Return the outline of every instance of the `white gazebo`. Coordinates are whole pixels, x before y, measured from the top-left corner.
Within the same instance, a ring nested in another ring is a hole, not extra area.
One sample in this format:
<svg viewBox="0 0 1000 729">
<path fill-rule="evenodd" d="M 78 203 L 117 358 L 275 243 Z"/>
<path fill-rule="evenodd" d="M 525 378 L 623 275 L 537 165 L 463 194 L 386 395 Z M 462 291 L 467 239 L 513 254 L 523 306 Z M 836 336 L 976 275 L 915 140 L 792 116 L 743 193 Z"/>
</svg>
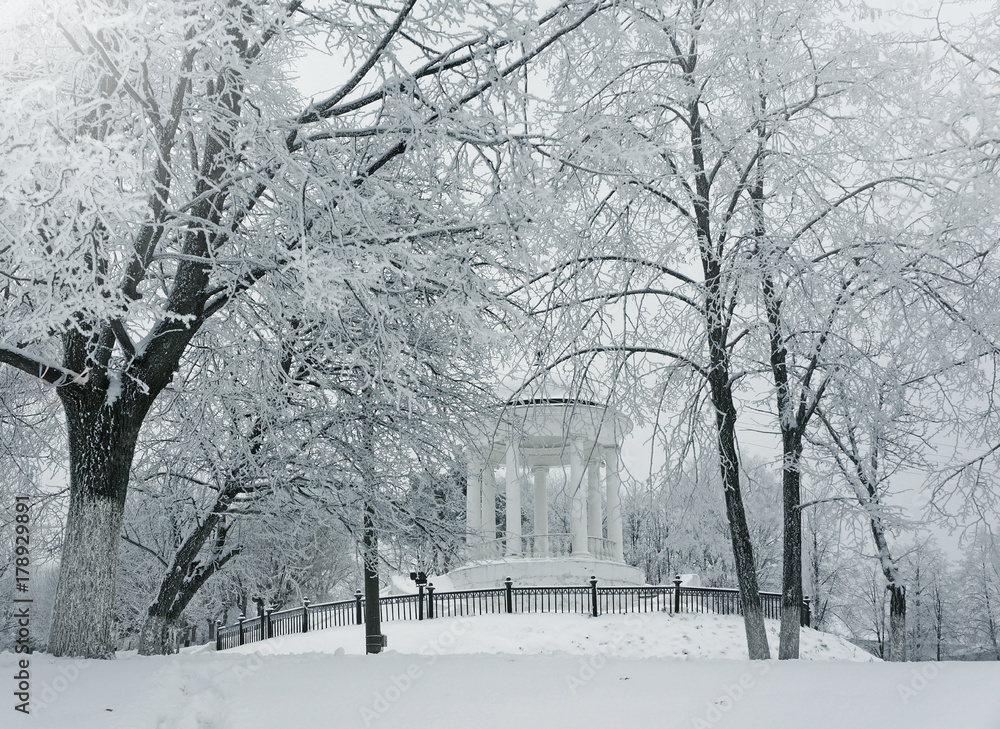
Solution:
<svg viewBox="0 0 1000 729">
<path fill-rule="evenodd" d="M 509 402 L 498 419 L 482 431 L 479 443 L 470 446 L 467 497 L 468 563 L 448 573 L 456 590 L 496 586 L 508 575 L 521 585 L 584 585 L 592 575 L 605 585 L 643 585 L 644 573 L 624 563 L 619 468 L 621 438 L 632 429 L 629 420 L 608 406 L 576 399 L 539 399 Z M 570 533 L 552 533 L 549 526 L 549 475 L 554 468 L 564 472 L 569 469 L 565 492 L 569 502 Z M 505 522 L 503 530 L 497 531 L 496 471 L 499 467 L 505 470 Z M 530 533 L 523 528 L 522 494 L 530 489 L 533 497 Z"/>
</svg>

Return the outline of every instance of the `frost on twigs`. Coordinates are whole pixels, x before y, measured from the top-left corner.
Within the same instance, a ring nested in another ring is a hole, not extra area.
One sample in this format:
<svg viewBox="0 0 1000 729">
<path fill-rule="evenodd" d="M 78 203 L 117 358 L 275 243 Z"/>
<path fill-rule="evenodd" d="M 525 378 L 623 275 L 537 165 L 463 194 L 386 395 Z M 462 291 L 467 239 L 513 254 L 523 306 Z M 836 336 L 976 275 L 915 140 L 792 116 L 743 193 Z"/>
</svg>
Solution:
<svg viewBox="0 0 1000 729">
<path fill-rule="evenodd" d="M 565 3 L 532 22 L 521 7 L 442 0 L 426 5 L 406 1 L 379 5 L 196 0 L 188 2 L 42 4 L 0 29 L 0 187 L 0 296 L 1 361 L 54 385 L 69 417 L 72 482 L 67 541 L 58 603 L 67 611 L 54 625 L 54 644 L 62 651 L 107 655 L 111 648 L 107 625 L 115 546 L 107 532 L 124 507 L 137 436 L 149 417 L 163 417 L 161 393 L 199 397 L 224 412 L 239 453 L 261 458 L 270 431 L 308 420 L 296 407 L 323 406 L 357 413 L 368 429 L 392 420 L 387 412 L 440 416 L 438 392 L 449 402 L 486 369 L 472 350 L 498 321 L 509 326 L 516 312 L 504 299 L 521 253 L 513 230 L 529 216 L 530 206 L 518 202 L 518 189 L 526 177 L 524 149 L 509 131 L 528 105 L 519 75 L 541 52 L 597 12 L 597 4 Z M 227 471 L 207 457 L 213 486 L 241 508 L 263 491 L 243 463 Z M 324 89 L 310 101 L 298 97 L 292 63 L 306 48 L 326 48 Z M 357 451 L 359 438 L 373 449 L 376 433 L 341 435 L 340 449 Z M 85 602 L 76 572 L 92 573 L 99 601 Z M 283 482 L 309 494 L 310 474 L 289 469 Z M 96 635 L 90 646 L 74 641 L 74 624 Z M 97 494 L 107 513 L 79 497 Z M 292 441 L 275 450 L 281 455 L 296 451 Z M 383 436 L 402 452 L 398 433 Z"/>
</svg>

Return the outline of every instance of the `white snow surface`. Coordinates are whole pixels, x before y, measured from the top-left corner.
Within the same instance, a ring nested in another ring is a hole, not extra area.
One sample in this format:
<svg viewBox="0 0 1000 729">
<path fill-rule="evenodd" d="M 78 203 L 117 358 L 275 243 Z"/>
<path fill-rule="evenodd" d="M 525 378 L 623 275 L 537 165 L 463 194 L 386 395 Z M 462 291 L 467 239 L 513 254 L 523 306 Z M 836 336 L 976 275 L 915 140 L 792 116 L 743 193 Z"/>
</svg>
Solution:
<svg viewBox="0 0 1000 729">
<path fill-rule="evenodd" d="M 448 618 L 431 621 L 383 622 L 383 632 L 389 635 L 388 650 L 408 654 L 458 655 L 467 654 L 505 654 L 524 655 L 566 653 L 577 655 L 598 654 L 630 659 L 657 658 L 689 659 L 696 658 L 748 659 L 743 618 L 693 614 L 640 613 L 627 615 L 606 615 L 595 618 L 579 614 L 486 615 L 467 618 Z M 364 654 L 364 642 L 358 639 L 359 628 L 350 626 L 312 633 L 287 636 L 266 649 L 272 654 L 333 653 L 340 649 L 349 654 Z M 872 662 L 879 659 L 837 636 L 803 628 L 801 635 L 800 657 L 813 660 L 836 659 Z M 766 621 L 770 644 L 775 652 L 778 644 L 778 621 Z M 227 652 L 255 653 L 262 650 L 259 644 L 250 644 Z"/>
<path fill-rule="evenodd" d="M 60 659 L 43 654 L 30 656 L 31 716 L 13 711 L 13 678 L 20 655 L 0 653 L 0 675 L 8 677 L 7 706 L 0 711 L 0 727 L 41 727 L 59 729 L 273 729 L 277 727 L 392 727 L 420 729 L 560 728 L 639 726 L 652 729 L 727 727 L 743 729 L 939 729 L 999 729 L 1000 721 L 1000 663 L 881 663 L 834 636 L 803 629 L 801 661 L 747 661 L 741 619 L 709 616 L 638 615 L 590 617 L 575 615 L 504 615 L 383 623 L 390 649 L 378 656 L 363 656 L 363 628 L 354 626 L 285 637 L 219 653 L 205 647 L 173 656 L 144 658 L 122 653 L 116 661 Z M 777 623 L 768 625 L 773 652 L 777 646 Z"/>
</svg>

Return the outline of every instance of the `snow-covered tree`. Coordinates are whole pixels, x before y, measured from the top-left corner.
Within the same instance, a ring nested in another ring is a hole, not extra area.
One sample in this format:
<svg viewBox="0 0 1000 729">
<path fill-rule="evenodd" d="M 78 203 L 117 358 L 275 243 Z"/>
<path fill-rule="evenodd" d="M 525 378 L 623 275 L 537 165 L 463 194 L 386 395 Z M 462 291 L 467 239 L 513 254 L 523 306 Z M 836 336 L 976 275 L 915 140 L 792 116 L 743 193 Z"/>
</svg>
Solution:
<svg viewBox="0 0 1000 729">
<path fill-rule="evenodd" d="M 537 281 L 540 314 L 574 335 L 549 357 L 556 363 L 575 357 L 607 379 L 650 391 L 647 410 L 676 411 L 653 420 L 691 426 L 700 405 L 714 426 L 736 550 L 745 576 L 754 562 L 741 495 L 737 419 L 760 419 L 746 410 L 766 407 L 780 438 L 784 531 L 782 631 L 779 658 L 797 657 L 802 578 L 801 494 L 806 444 L 822 427 L 814 416 L 836 381 L 840 398 L 867 361 L 917 399 L 928 423 L 961 409 L 956 398 L 945 404 L 942 391 L 967 389 L 977 378 L 966 365 L 1000 350 L 980 333 L 997 310 L 993 253 L 996 189 L 989 176 L 994 124 L 975 103 L 956 104 L 965 82 L 993 72 L 949 76 L 934 65 L 942 53 L 925 38 L 874 37 L 865 25 L 876 17 L 862 3 L 844 3 L 831 10 L 804 3 L 633 3 L 626 3 L 568 44 L 565 60 L 552 74 L 560 105 L 552 120 L 555 141 L 538 145 L 557 170 L 552 179 L 579 214 Z M 848 396 L 845 406 L 876 422 L 881 401 Z M 749 602 L 748 631 L 752 655 L 763 654 L 762 633 Z M 579 62 L 600 55 L 611 59 L 599 65 Z M 683 448 L 687 438 L 674 438 L 666 447 Z M 896 373 L 887 365 L 910 358 Z"/>
<path fill-rule="evenodd" d="M 335 311 L 356 293 L 395 279 L 400 287 L 419 281 L 457 292 L 490 294 L 480 272 L 505 256 L 459 235 L 475 229 L 497 231 L 521 215 L 515 194 L 497 176 L 510 160 L 506 114 L 517 114 L 518 103 L 489 100 L 518 88 L 512 79 L 527 63 L 598 10 L 596 4 L 563 3 L 532 23 L 515 7 L 502 10 L 489 3 L 325 3 L 199 0 L 187 3 L 80 2 L 4 8 L 0 136 L 0 262 L 6 306 L 0 314 L 0 361 L 54 387 L 64 410 L 68 434 L 70 502 L 49 651 L 57 655 L 110 656 L 118 540 L 136 441 L 160 394 L 184 368 L 184 357 L 205 335 L 214 340 L 233 329 L 235 308 L 276 307 L 292 295 L 319 311 Z M 307 102 L 297 98 L 291 72 L 298 55 L 314 47 L 328 51 L 328 92 Z M 461 265 L 445 279 L 436 278 L 442 257 Z"/>
<path fill-rule="evenodd" d="M 736 581 L 730 537 L 714 454 L 710 444 L 701 455 L 701 463 L 688 462 L 677 468 L 667 468 L 648 482 L 627 487 L 623 505 L 626 562 L 644 570 L 650 584 L 670 584 L 677 573 L 697 573 L 705 586 L 731 587 Z M 770 464 L 751 458 L 745 465 L 743 485 L 748 503 L 748 525 L 754 542 L 755 572 L 762 589 L 773 590 L 780 585 L 780 552 L 781 520 L 777 497 L 777 489 Z"/>
<path fill-rule="evenodd" d="M 561 326 L 576 336 L 550 359 L 607 355 L 611 377 L 636 377 L 655 382 L 652 408 L 664 408 L 666 392 L 684 402 L 675 422 L 691 425 L 692 402 L 704 405 L 703 417 L 712 418 L 752 656 L 769 654 L 754 598 L 753 555 L 741 489 L 738 424 L 742 402 L 759 404 L 761 387 L 774 394 L 766 403 L 777 423 L 781 440 L 785 546 L 780 657 L 796 657 L 802 593 L 800 491 L 804 438 L 837 360 L 827 353 L 833 339 L 837 355 L 847 348 L 857 320 L 847 302 L 876 294 L 869 289 L 879 267 L 896 262 L 874 250 L 858 256 L 858 249 L 889 247 L 914 220 L 920 197 L 913 173 L 898 161 L 914 152 L 899 140 L 906 120 L 894 94 L 908 95 L 916 87 L 910 54 L 858 30 L 856 20 L 869 11 L 860 4 L 846 4 L 833 11 L 805 3 L 631 3 L 567 44 L 566 61 L 551 74 L 561 107 L 552 123 L 558 141 L 538 146 L 557 168 L 557 185 L 576 206 L 580 221 L 537 285 L 543 302 L 535 311 L 550 318 L 574 306 L 582 311 Z M 611 58 L 598 66 L 579 61 L 604 52 Z"/>
<path fill-rule="evenodd" d="M 995 534 L 980 530 L 975 536 L 957 570 L 961 600 L 961 623 L 964 642 L 967 646 L 984 652 L 992 658 L 1000 661 L 1000 555 Z"/>
<path fill-rule="evenodd" d="M 908 589 L 907 594 L 907 644 L 906 655 L 909 660 L 940 660 L 947 655 L 958 639 L 958 594 L 951 565 L 934 538 L 921 536 L 911 548 L 903 547 L 905 556 L 900 561 Z"/>
</svg>

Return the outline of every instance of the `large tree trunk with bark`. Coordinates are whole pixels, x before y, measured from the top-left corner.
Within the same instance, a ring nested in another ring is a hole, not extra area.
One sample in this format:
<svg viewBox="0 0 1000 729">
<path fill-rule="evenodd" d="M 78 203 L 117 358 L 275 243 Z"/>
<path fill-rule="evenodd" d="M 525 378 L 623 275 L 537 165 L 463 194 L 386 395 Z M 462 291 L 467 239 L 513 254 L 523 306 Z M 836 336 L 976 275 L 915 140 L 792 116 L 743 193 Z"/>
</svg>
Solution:
<svg viewBox="0 0 1000 729">
<path fill-rule="evenodd" d="M 70 504 L 47 652 L 57 656 L 76 656 L 90 658 L 113 658 L 115 650 L 115 637 L 113 633 L 115 582 L 118 565 L 119 533 L 124 511 L 124 501 L 95 494 L 90 488 L 71 489 Z"/>
<path fill-rule="evenodd" d="M 70 503 L 48 647 L 50 653 L 57 656 L 67 655 L 91 658 L 111 658 L 115 651 L 113 625 L 115 585 L 119 551 L 119 538 L 131 465 L 144 410 L 134 403 L 120 399 L 108 404 L 106 392 L 101 389 L 72 385 L 58 389 L 65 408 L 69 439 Z"/>
<path fill-rule="evenodd" d="M 139 655 L 165 655 L 172 652 L 171 632 L 179 627 L 179 620 L 162 613 L 154 614 L 151 607 L 142 627 L 139 638 L 138 651 Z"/>
<path fill-rule="evenodd" d="M 92 331 L 86 324 L 64 335 L 64 359 L 67 372 L 85 373 L 67 383 L 55 383 L 67 420 L 70 480 L 70 503 L 48 647 L 50 654 L 94 658 L 114 658 L 115 648 L 113 625 L 115 585 L 124 508 L 137 438 L 150 407 L 176 370 L 181 353 L 199 325 L 182 326 L 172 322 L 165 324 L 141 358 L 134 356 L 126 367 L 113 375 L 109 373 L 109 361 L 116 336 L 127 341 L 127 334 L 116 335 L 111 324 Z M 207 280 L 202 270 L 201 276 L 186 274 L 186 287 L 203 290 Z M 201 314 L 197 298 L 194 311 L 184 310 L 183 314 Z"/>
</svg>

